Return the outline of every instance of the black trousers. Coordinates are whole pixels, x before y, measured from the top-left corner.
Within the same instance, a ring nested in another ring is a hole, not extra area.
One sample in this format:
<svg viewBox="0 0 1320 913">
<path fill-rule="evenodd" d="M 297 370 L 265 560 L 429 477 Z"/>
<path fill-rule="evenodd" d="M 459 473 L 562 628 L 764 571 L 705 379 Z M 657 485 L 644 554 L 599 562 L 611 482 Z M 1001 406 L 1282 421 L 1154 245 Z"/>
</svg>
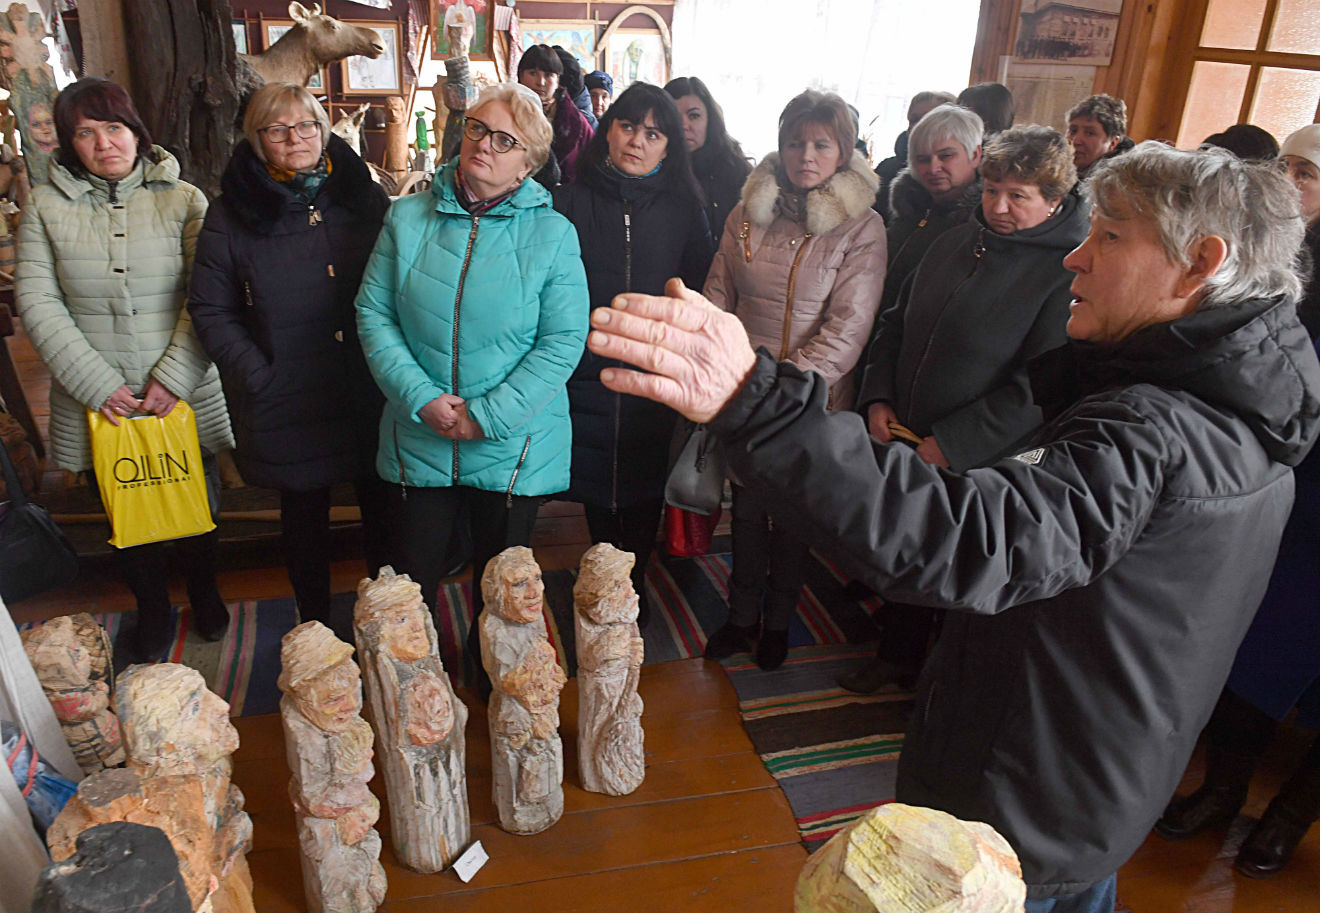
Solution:
<svg viewBox="0 0 1320 913">
<path fill-rule="evenodd" d="M 645 571 L 655 546 L 664 505 L 663 499 L 653 499 L 614 509 L 586 504 L 584 508 L 592 543 L 606 542 L 620 549 L 635 554 L 635 563 L 630 576 L 636 593 L 644 600 Z"/>
<path fill-rule="evenodd" d="M 1230 783 L 1237 779 L 1245 786 L 1261 757 L 1272 742 L 1279 725 L 1272 717 L 1226 687 L 1222 692 L 1205 730 L 1207 745 L 1207 783 L 1214 781 Z M 1320 737 L 1315 737 L 1294 771 L 1282 787 L 1273 802 L 1286 808 L 1299 821 L 1313 821 L 1320 817 Z"/>
<path fill-rule="evenodd" d="M 944 611 L 927 607 L 886 601 L 875 615 L 874 620 L 880 628 L 880 637 L 875 658 L 890 662 L 902 668 L 910 668 L 919 672 L 928 654 L 933 637 L 937 636 Z"/>
<path fill-rule="evenodd" d="M 480 583 L 487 563 L 507 547 L 529 545 L 540 502 L 539 497 L 508 496 L 503 492 L 492 492 L 466 487 L 404 487 L 389 482 L 389 519 L 393 534 L 392 563 L 397 573 L 406 573 L 421 586 L 425 602 L 434 612 L 441 575 L 451 557 L 450 543 L 465 507 L 472 538 L 472 599 L 474 621 L 483 608 Z"/>
<path fill-rule="evenodd" d="M 765 630 L 786 631 L 795 611 L 798 595 L 805 581 L 810 548 L 781 525 L 774 522 L 767 501 L 753 489 L 734 484 L 731 521 L 733 562 L 729 598 L 729 622 L 742 627 L 750 627 L 763 620 Z"/>
<path fill-rule="evenodd" d="M 316 620 L 329 625 L 331 595 L 330 568 L 332 548 L 330 529 L 331 488 L 327 487 L 304 492 L 280 491 L 282 541 L 286 564 L 302 622 Z M 354 485 L 362 518 L 363 549 L 367 575 L 374 577 L 382 565 L 389 562 L 388 490 L 385 482 L 373 476 L 356 479 Z"/>
</svg>

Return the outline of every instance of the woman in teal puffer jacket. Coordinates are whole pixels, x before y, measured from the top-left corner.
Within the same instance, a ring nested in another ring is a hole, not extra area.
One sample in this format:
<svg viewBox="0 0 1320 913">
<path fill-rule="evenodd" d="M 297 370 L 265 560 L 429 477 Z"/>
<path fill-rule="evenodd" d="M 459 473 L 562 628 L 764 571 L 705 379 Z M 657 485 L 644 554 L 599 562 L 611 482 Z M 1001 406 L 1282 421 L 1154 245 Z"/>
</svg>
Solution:
<svg viewBox="0 0 1320 913">
<path fill-rule="evenodd" d="M 544 164 L 553 133 L 530 91 L 508 84 L 488 88 L 467 113 L 460 157 L 437 172 L 431 193 L 404 197 L 390 208 L 356 301 L 360 337 L 370 370 L 388 400 L 381 420 L 377 470 L 390 487 L 395 566 L 420 583 L 427 603 L 434 607 L 442 566 L 457 520 L 467 513 L 472 531 L 474 616 L 481 611 L 480 578 L 487 562 L 506 547 L 528 544 L 541 497 L 565 490 L 569 484 L 571 432 L 566 385 L 584 349 L 589 297 L 576 234 L 570 223 L 551 208 L 549 192 L 526 177 Z M 438 618 L 440 635 L 460 642 L 466 634 Z"/>
</svg>

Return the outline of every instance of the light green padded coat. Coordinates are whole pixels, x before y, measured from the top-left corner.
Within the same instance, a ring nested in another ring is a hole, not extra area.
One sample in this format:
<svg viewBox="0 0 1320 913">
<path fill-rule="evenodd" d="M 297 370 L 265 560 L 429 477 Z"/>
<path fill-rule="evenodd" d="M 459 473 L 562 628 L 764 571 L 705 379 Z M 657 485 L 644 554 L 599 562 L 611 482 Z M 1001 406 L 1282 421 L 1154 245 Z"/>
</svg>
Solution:
<svg viewBox="0 0 1320 913">
<path fill-rule="evenodd" d="M 157 146 L 155 164 L 141 159 L 131 174 L 114 185 L 96 176 L 77 176 L 52 159 L 49 183 L 35 188 L 22 215 L 17 241 L 16 302 L 23 326 L 53 377 L 50 395 L 50 447 L 55 465 L 76 472 L 92 467 L 86 411 L 99 408 L 113 391 L 125 384 L 139 396 L 151 377 L 194 407 L 201 446 L 213 452 L 234 447 L 219 375 L 197 340 L 185 302 L 196 242 L 208 204 L 200 190 L 180 180 L 177 159 Z"/>
</svg>

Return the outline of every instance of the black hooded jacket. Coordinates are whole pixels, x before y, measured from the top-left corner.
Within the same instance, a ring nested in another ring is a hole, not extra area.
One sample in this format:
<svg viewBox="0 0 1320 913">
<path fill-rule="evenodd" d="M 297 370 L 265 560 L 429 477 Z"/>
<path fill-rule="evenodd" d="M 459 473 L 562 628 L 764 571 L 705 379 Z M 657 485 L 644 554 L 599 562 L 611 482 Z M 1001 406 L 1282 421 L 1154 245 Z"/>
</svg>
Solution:
<svg viewBox="0 0 1320 913">
<path fill-rule="evenodd" d="M 1027 361 L 1065 343 L 1072 274 L 1062 266 L 1063 257 L 1086 238 L 1089 208 L 1077 194 L 1066 194 L 1054 216 L 1035 227 L 1001 236 L 985 225 L 978 207 L 974 218 L 948 230 L 934 240 L 892 307 L 877 316 L 867 365 L 857 402 L 864 415 L 870 403 L 882 400 L 892 404 L 900 422 L 922 437 L 933 435 L 953 469 L 961 470 L 990 462 L 1041 424 L 1041 412 L 1033 403 L 1026 372 Z"/>
<path fill-rule="evenodd" d="M 237 463 L 247 483 L 284 490 L 305 491 L 373 474 L 382 396 L 369 373 L 358 339 L 354 298 L 390 201 L 360 157 L 337 136 L 331 136 L 327 149 L 332 169 L 310 208 L 270 176 L 246 140 L 239 143 L 222 178 L 222 196 L 210 207 L 198 241 L 188 304 L 198 336 L 220 372 L 235 432 Z"/>
<path fill-rule="evenodd" d="M 1015 457 L 960 474 L 932 467 L 908 447 L 871 440 L 857 414 L 828 413 L 826 383 L 762 352 L 746 384 L 710 426 L 724 444 L 731 471 L 794 517 L 798 534 L 891 600 L 953 609 L 922 675 L 898 773 L 897 800 L 992 824 L 1018 852 L 1031 898 L 1078 892 L 1115 872 L 1141 844 L 1178 783 L 1263 593 L 1293 500 L 1293 470 L 1320 433 L 1320 364 L 1291 302 L 1252 300 L 1145 328 L 1113 346 L 1075 345 L 1054 351 L 1037 396 L 1054 416 Z"/>
<path fill-rule="evenodd" d="M 604 164 L 585 170 L 576 184 L 562 185 L 554 191 L 554 208 L 569 219 L 577 230 L 588 282 L 591 308 L 607 307 L 615 295 L 628 291 L 662 295 L 667 279 L 678 276 L 691 288 L 702 287 L 714 253 L 701 204 L 680 186 L 680 177 L 666 168 L 644 178 L 625 178 Z M 568 384 L 573 427 L 572 498 L 598 507 L 626 507 L 661 496 L 668 463 L 668 450 L 677 414 L 653 401 L 608 391 L 599 379 L 602 368 L 618 363 L 586 351 Z"/>
</svg>

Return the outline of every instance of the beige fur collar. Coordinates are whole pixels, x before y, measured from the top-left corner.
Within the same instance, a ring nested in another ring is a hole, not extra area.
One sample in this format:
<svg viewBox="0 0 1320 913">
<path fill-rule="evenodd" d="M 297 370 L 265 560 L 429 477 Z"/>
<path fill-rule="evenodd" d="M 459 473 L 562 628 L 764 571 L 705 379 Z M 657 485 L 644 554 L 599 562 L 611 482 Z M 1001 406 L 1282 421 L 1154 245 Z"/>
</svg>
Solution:
<svg viewBox="0 0 1320 913">
<path fill-rule="evenodd" d="M 855 150 L 848 167 L 839 171 L 820 187 L 807 193 L 807 231 L 813 235 L 821 235 L 863 214 L 874 204 L 879 180 L 862 155 Z M 776 176 L 780 161 L 778 152 L 766 156 L 747 179 L 741 197 L 748 219 L 759 227 L 767 227 L 776 219 L 775 203 L 780 191 Z"/>
</svg>

